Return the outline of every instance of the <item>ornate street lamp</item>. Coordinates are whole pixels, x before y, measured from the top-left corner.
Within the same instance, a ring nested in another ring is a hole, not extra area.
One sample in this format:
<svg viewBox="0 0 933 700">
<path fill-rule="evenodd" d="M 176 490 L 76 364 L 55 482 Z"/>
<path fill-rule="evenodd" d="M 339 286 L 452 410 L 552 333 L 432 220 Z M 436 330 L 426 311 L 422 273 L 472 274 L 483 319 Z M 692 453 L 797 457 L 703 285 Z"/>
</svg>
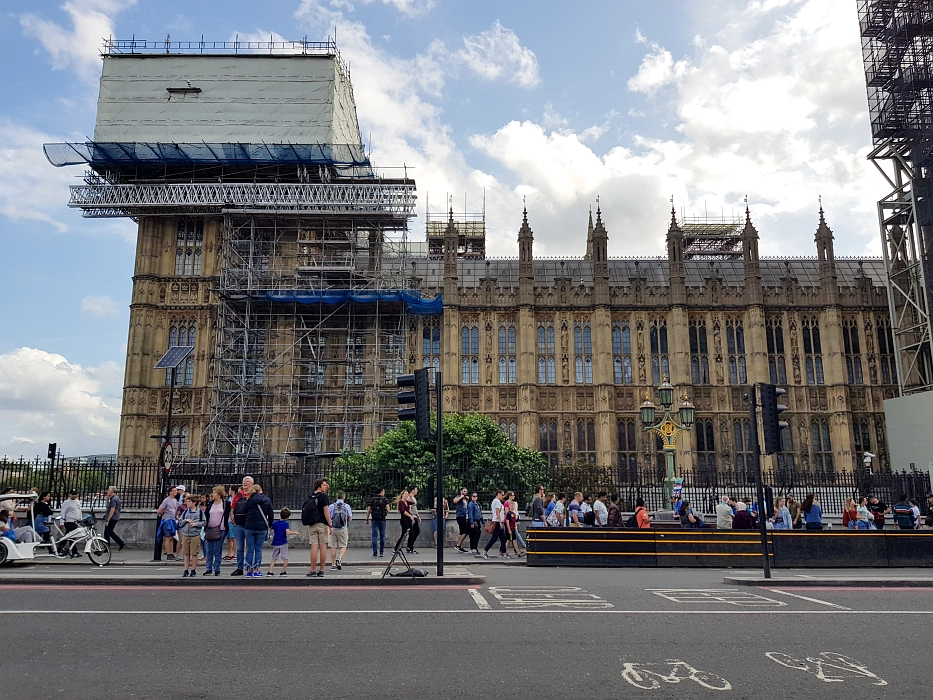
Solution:
<svg viewBox="0 0 933 700">
<path fill-rule="evenodd" d="M 666 461 L 666 470 L 664 482 L 664 493 L 669 508 L 674 485 L 675 475 L 674 457 L 676 448 L 676 436 L 681 432 L 689 430 L 695 422 L 695 407 L 689 402 L 686 394 L 683 395 L 678 411 L 672 413 L 674 388 L 665 377 L 663 382 L 658 388 L 659 402 L 664 413 L 661 419 L 657 421 L 657 408 L 646 392 L 645 400 L 639 409 L 644 430 L 654 433 L 661 437 Z"/>
</svg>

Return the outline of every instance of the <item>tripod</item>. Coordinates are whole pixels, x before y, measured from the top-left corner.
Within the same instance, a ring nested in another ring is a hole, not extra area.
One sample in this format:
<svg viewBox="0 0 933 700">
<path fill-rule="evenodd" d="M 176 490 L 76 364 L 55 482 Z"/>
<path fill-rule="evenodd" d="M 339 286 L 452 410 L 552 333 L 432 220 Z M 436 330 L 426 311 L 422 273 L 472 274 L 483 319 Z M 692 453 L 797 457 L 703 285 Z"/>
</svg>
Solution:
<svg viewBox="0 0 933 700">
<path fill-rule="evenodd" d="M 402 532 L 395 545 L 393 554 L 387 567 L 383 573 L 381 579 L 382 581 L 388 575 L 396 559 L 399 558 L 403 561 L 406 567 L 406 571 L 402 575 L 410 575 L 413 579 L 417 581 L 417 579 L 407 559 L 402 547 L 403 540 L 408 536 L 409 532 L 407 530 Z"/>
</svg>

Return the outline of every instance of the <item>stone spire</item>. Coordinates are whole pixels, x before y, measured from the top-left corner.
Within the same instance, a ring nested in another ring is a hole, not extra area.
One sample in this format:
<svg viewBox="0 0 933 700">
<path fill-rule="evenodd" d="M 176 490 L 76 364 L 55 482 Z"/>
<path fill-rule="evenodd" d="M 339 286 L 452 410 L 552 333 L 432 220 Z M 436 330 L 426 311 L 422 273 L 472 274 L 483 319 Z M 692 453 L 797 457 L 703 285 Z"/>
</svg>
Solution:
<svg viewBox="0 0 933 700">
<path fill-rule="evenodd" d="M 609 304 L 608 240 L 608 234 L 601 218 L 601 211 L 597 197 L 597 217 L 595 225 L 592 229 L 590 259 L 593 265 L 593 270 L 595 294 L 595 303 L 600 305 Z"/>
<path fill-rule="evenodd" d="M 671 221 L 667 235 L 667 241 L 669 265 L 669 283 L 671 291 L 671 303 L 675 305 L 684 305 L 686 301 L 684 257 L 685 244 L 683 231 L 677 220 L 675 211 L 672 204 Z"/>
<path fill-rule="evenodd" d="M 592 213 L 592 207 L 590 207 L 589 214 L 587 234 L 587 239 L 585 259 L 588 260 L 592 260 L 593 252 L 593 243 L 594 227 Z"/>
<path fill-rule="evenodd" d="M 834 297 L 838 292 L 833 243 L 833 234 L 826 222 L 820 197 L 819 224 L 815 234 L 815 239 L 819 264 L 819 271 L 821 287 L 824 293 Z"/>
<path fill-rule="evenodd" d="M 745 276 L 745 282 L 749 303 L 754 304 L 762 304 L 761 278 L 758 245 L 759 238 L 758 233 L 751 220 L 749 207 L 746 199 L 746 221 L 741 235 Z"/>
<path fill-rule="evenodd" d="M 527 207 L 523 205 L 523 220 L 518 234 L 519 256 L 519 303 L 523 305 L 531 305 L 534 301 L 534 276 L 533 253 L 533 233 L 528 221 Z"/>
<path fill-rule="evenodd" d="M 449 213 L 449 219 L 444 235 L 444 305 L 458 303 L 459 291 L 458 268 L 458 242 L 459 234 L 453 218 L 452 207 Z"/>
</svg>

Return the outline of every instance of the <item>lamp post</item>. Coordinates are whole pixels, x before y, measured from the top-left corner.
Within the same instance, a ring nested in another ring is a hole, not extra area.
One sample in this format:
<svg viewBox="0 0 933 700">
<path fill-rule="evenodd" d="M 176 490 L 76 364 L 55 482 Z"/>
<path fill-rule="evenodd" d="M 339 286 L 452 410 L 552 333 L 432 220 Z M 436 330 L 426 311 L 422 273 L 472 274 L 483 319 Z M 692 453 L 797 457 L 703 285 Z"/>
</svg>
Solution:
<svg viewBox="0 0 933 700">
<path fill-rule="evenodd" d="M 665 379 L 658 388 L 658 396 L 664 416 L 657 421 L 657 408 L 647 393 L 640 409 L 643 430 L 654 433 L 661 437 L 666 461 L 666 470 L 664 482 L 665 498 L 670 508 L 670 498 L 673 492 L 675 473 L 674 457 L 676 446 L 676 438 L 678 434 L 691 428 L 695 418 L 695 408 L 687 399 L 686 393 L 682 398 L 680 407 L 676 412 L 672 412 L 674 391 L 674 387 Z"/>
</svg>

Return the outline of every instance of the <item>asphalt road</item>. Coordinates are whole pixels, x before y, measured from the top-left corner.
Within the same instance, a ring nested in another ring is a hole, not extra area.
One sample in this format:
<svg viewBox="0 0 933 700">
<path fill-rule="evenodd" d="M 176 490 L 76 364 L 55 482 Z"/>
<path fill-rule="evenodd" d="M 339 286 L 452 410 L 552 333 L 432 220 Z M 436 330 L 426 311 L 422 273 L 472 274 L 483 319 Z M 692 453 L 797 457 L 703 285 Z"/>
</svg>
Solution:
<svg viewBox="0 0 933 700">
<path fill-rule="evenodd" d="M 926 628 L 933 619 L 933 589 L 755 588 L 722 585 L 723 570 L 581 570 L 486 566 L 486 586 L 436 587 L 429 578 L 417 587 L 262 588 L 261 580 L 223 588 L 3 586 L 0 590 L 0 623 L 8 634 L 0 675 L 5 698 L 224 698 L 510 698 L 703 698 L 707 697 L 841 699 L 923 696 L 928 684 Z"/>
</svg>

